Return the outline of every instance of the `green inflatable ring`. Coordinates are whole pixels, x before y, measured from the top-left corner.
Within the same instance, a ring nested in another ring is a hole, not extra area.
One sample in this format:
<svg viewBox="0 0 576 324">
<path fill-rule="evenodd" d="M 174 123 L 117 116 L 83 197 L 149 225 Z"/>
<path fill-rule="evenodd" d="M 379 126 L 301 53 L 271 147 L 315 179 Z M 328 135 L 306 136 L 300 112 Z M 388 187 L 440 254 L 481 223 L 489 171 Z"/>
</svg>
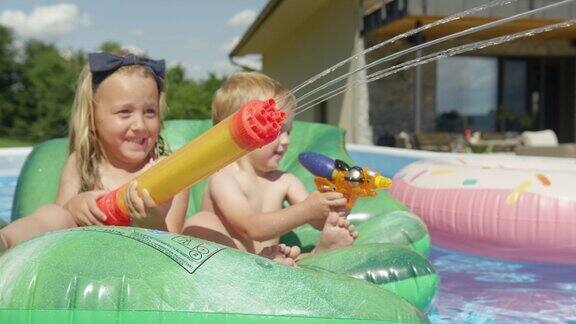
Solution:
<svg viewBox="0 0 576 324">
<path fill-rule="evenodd" d="M 425 225 L 416 217 L 407 211 L 406 207 L 392 198 L 385 192 L 381 192 L 376 198 L 359 200 L 352 212 L 350 217 L 357 226 L 360 234 L 353 250 L 361 251 L 364 244 L 383 243 L 381 252 L 374 250 L 371 255 L 359 253 L 369 259 L 373 268 L 379 264 L 387 269 L 372 282 L 399 295 L 422 309 L 426 309 L 436 292 L 438 284 L 438 277 L 432 265 L 421 255 L 427 255 L 430 241 Z M 24 166 L 18 181 L 12 212 L 13 220 L 33 212 L 40 206 L 53 201 L 56 195 L 59 176 L 67 154 L 67 141 L 63 139 L 55 139 L 43 143 L 34 148 Z M 343 145 L 343 132 L 338 128 L 321 124 L 294 122 L 289 149 L 281 164 L 281 168 L 295 174 L 302 179 L 309 190 L 314 190 L 313 176 L 297 162 L 297 155 L 303 151 L 315 151 L 353 164 Z M 210 127 L 210 121 L 194 121 L 178 120 L 166 122 L 163 136 L 174 151 Z M 301 246 L 305 250 L 311 250 L 321 233 L 306 224 L 285 236 L 281 240 L 288 244 Z M 199 210 L 204 190 L 205 181 L 191 187 L 191 197 L 188 211 L 190 215 Z M 391 268 L 389 255 L 393 249 L 399 249 L 397 255 L 403 253 L 411 255 L 410 260 L 422 259 L 410 265 L 406 264 L 397 265 L 401 268 Z M 307 266 L 352 276 L 357 275 L 344 272 L 332 263 L 327 263 L 323 258 L 315 265 L 316 256 L 307 260 Z M 403 267 L 416 268 L 416 271 L 403 271 Z M 403 276 L 391 276 L 386 273 L 401 273 Z M 333 257 L 341 262 L 347 262 L 344 258 Z M 412 280 L 415 284 L 401 284 Z M 412 248 L 415 252 L 403 248 L 403 246 Z"/>
<path fill-rule="evenodd" d="M 110 227 L 88 227 L 51 233 L 31 239 L 10 250 L 0 258 L 0 323 L 55 323 L 115 322 L 130 323 L 180 323 L 198 320 L 204 322 L 259 323 L 314 323 L 391 322 L 423 323 L 428 320 L 417 308 L 387 291 L 369 283 L 332 273 L 287 267 L 257 256 L 209 242 L 170 233 L 132 228 Z"/>
</svg>

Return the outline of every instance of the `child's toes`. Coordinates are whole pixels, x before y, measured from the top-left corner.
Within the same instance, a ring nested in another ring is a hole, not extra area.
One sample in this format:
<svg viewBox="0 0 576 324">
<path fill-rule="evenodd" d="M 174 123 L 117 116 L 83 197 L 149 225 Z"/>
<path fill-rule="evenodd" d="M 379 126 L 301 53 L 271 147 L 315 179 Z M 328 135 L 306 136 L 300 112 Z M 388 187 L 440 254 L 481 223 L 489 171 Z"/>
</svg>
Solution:
<svg viewBox="0 0 576 324">
<path fill-rule="evenodd" d="M 280 249 L 281 253 L 287 256 L 290 254 L 291 248 L 292 247 L 287 246 L 284 244 L 280 244 Z"/>
<path fill-rule="evenodd" d="M 338 215 L 338 213 L 332 212 L 330 212 L 326 220 L 325 226 L 328 225 L 334 226 L 338 226 L 338 223 L 340 218 Z"/>
<path fill-rule="evenodd" d="M 289 255 L 288 256 L 293 259 L 296 259 L 301 253 L 301 251 L 299 247 L 297 246 L 292 246 L 290 249 Z"/>
<path fill-rule="evenodd" d="M 353 229 L 355 230 L 350 231 L 350 235 L 354 238 L 352 239 L 356 239 L 357 238 L 359 234 L 357 230 Z"/>
</svg>

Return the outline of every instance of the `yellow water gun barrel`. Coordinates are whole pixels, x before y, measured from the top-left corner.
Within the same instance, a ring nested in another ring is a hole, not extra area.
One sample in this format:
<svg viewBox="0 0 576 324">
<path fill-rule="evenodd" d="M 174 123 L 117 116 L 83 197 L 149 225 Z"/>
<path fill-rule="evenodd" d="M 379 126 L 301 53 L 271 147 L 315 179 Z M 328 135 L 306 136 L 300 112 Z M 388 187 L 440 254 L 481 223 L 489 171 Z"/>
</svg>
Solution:
<svg viewBox="0 0 576 324">
<path fill-rule="evenodd" d="M 190 186 L 205 178 L 248 153 L 273 141 L 278 135 L 286 117 L 286 113 L 277 109 L 273 98 L 266 101 L 255 100 L 248 103 L 239 110 L 149 169 L 136 178 L 139 190 L 146 189 L 157 204 L 163 203 L 185 188 Z M 130 213 L 126 205 L 125 196 L 129 184 L 126 184 L 116 190 L 100 198 L 97 202 L 99 207 L 107 214 L 106 225 L 128 225 L 131 221 Z"/>
</svg>

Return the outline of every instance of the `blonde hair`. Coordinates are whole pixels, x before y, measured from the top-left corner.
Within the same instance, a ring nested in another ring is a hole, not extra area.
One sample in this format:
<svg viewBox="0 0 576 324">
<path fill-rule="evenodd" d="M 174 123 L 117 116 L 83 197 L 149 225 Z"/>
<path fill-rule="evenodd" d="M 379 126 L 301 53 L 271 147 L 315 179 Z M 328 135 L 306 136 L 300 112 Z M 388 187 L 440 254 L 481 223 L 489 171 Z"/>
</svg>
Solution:
<svg viewBox="0 0 576 324">
<path fill-rule="evenodd" d="M 79 192 L 103 188 L 98 165 L 101 161 L 103 154 L 96 133 L 94 112 L 95 104 L 94 97 L 96 88 L 93 88 L 92 75 L 87 64 L 81 72 L 78 81 L 71 113 L 69 128 L 69 154 L 76 153 L 76 166 L 80 176 L 80 187 Z M 154 79 L 158 82 L 165 83 L 161 80 L 157 79 L 152 71 L 145 67 L 140 65 L 131 65 L 122 67 L 112 73 L 139 73 L 144 77 L 149 77 Z M 162 118 L 164 113 L 167 108 L 165 96 L 166 84 L 158 84 L 159 94 L 159 116 L 162 129 Z M 163 139 L 159 136 L 154 149 L 155 158 L 161 155 L 165 155 L 167 151 Z"/>
<path fill-rule="evenodd" d="M 212 118 L 213 124 L 216 124 L 235 112 L 248 102 L 252 100 L 266 100 L 270 98 L 277 100 L 277 107 L 286 111 L 291 110 L 295 105 L 296 100 L 293 95 L 278 82 L 267 76 L 261 73 L 255 72 L 239 72 L 231 75 L 227 80 L 222 87 L 218 89 L 214 95 L 212 103 Z"/>
</svg>

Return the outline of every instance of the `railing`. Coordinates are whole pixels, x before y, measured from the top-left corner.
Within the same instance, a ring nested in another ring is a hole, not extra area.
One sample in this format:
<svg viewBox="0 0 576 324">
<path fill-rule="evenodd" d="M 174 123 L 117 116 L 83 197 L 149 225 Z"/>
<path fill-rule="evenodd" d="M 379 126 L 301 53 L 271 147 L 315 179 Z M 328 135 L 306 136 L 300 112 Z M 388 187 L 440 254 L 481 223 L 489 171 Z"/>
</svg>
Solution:
<svg viewBox="0 0 576 324">
<path fill-rule="evenodd" d="M 383 0 L 380 8 L 365 16 L 363 20 L 364 24 L 362 34 L 366 34 L 378 28 L 391 22 L 399 19 L 407 15 L 408 11 L 408 0 L 395 0 L 389 1 Z"/>
</svg>

